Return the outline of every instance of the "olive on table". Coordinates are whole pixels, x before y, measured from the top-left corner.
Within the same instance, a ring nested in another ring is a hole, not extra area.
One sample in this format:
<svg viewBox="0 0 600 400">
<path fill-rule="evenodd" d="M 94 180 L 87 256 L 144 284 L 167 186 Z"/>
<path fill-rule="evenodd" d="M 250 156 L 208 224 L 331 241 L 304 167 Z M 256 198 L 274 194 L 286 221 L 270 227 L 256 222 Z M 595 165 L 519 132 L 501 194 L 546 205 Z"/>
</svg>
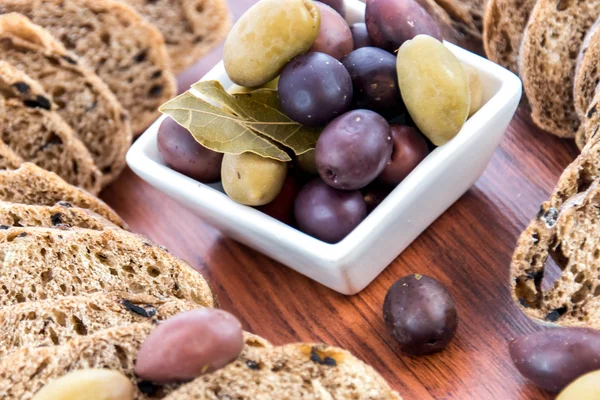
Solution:
<svg viewBox="0 0 600 400">
<path fill-rule="evenodd" d="M 225 154 L 222 165 L 222 184 L 225 191 L 230 198 L 239 203 L 251 206 L 258 206 L 266 204 L 274 200 L 281 191 L 287 174 L 288 167 L 286 163 L 276 160 L 259 156 L 249 152 L 238 155 Z"/>
<path fill-rule="evenodd" d="M 398 280 L 389 288 L 384 301 L 383 310 L 384 319 L 391 334 L 399 343 L 401 351 L 412 355 L 426 355 L 441 351 L 448 345 L 455 336 L 458 324 L 458 314 L 454 300 L 445 287 L 435 279 L 421 274 L 411 274 Z"/>
<path fill-rule="evenodd" d="M 223 58 L 225 70 L 232 81 L 240 86 L 255 87 L 262 85 L 274 79 L 288 62 L 298 55 L 306 52 L 312 45 L 318 34 L 320 26 L 320 11 L 314 2 L 309 0 L 261 0 L 249 9 L 235 24 L 228 35 L 224 45 Z"/>
<path fill-rule="evenodd" d="M 401 115 L 405 110 L 398 83 L 398 77 L 396 69 L 396 57 L 388 52 L 375 47 L 364 47 L 353 51 L 342 59 L 342 63 L 349 73 L 353 84 L 353 99 L 355 108 L 362 108 L 375 111 L 386 117 Z"/>
<path fill-rule="evenodd" d="M 542 389 L 557 393 L 579 377 L 589 372 L 600 369 L 600 331 L 583 328 L 556 328 L 521 336 L 511 341 L 509 345 L 509 351 L 513 362 L 521 374 Z"/>
<path fill-rule="evenodd" d="M 375 46 L 393 53 L 406 41 L 412 39 L 416 36 L 421 34 L 425 34 L 436 38 L 442 41 L 442 36 L 436 23 L 432 17 L 414 0 L 367 0 L 365 18 L 367 29 L 372 42 Z"/>
<path fill-rule="evenodd" d="M 135 365 L 135 374 L 142 379 L 159 383 L 182 382 L 189 381 L 206 373 L 212 372 L 225 366 L 238 357 L 244 346 L 244 341 L 241 323 L 231 314 L 223 310 L 206 308 L 183 312 L 159 324 L 143 342 L 138 353 Z"/>
<path fill-rule="evenodd" d="M 467 119 L 470 108 L 470 93 L 468 77 L 457 57 L 439 41 L 429 36 L 420 35 L 406 42 L 400 47 L 397 58 L 398 83 L 404 103 L 414 122 L 422 133 L 436 146 L 441 146 L 456 136 Z"/>
<path fill-rule="evenodd" d="M 384 201 L 387 196 L 391 193 L 392 189 L 390 186 L 385 185 L 375 182 L 362 189 L 361 190 L 365 201 L 367 205 L 367 210 L 369 214 Z"/>
<path fill-rule="evenodd" d="M 384 118 L 375 112 L 367 110 L 353 110 L 333 120 L 322 132 L 318 140 L 315 151 L 315 157 L 317 168 L 321 177 L 326 183 L 335 188 L 345 190 L 354 190 L 362 188 L 373 181 L 383 170 L 390 160 L 393 148 L 390 132 L 390 126 Z"/>
<path fill-rule="evenodd" d="M 422 161 L 426 158 L 429 153 L 429 149 L 425 140 L 415 128 L 401 125 L 391 125 L 390 128 L 393 144 L 393 150 L 390 162 L 386 166 L 382 173 L 378 177 L 379 181 L 388 185 L 396 185 L 403 181 L 414 168 Z"/>
<path fill-rule="evenodd" d="M 278 86 L 278 92 L 282 108 L 286 115 L 295 121 L 308 126 L 323 126 L 338 116 L 350 109 L 352 102 L 352 81 L 348 72 L 338 60 L 324 53 L 315 52 L 298 56 L 285 67 L 281 74 Z"/>
<path fill-rule="evenodd" d="M 353 37 L 354 48 L 355 50 L 360 48 L 373 46 L 367 30 L 366 23 L 356 23 L 349 26 Z"/>
<path fill-rule="evenodd" d="M 33 396 L 33 400 L 67 400 L 94 399 L 101 398 L 105 400 L 133 400 L 134 396 L 134 388 L 129 378 L 119 372 L 106 369 L 84 369 L 71 372 L 47 384 Z"/>
<path fill-rule="evenodd" d="M 353 37 L 347 22 L 331 7 L 318 1 L 314 1 L 320 11 L 321 17 L 321 24 L 318 36 L 309 50 L 309 52 L 321 52 L 329 55 L 339 60 L 353 50 Z"/>
<path fill-rule="evenodd" d="M 462 64 L 464 70 L 468 77 L 469 83 L 470 98 L 470 102 L 469 117 L 471 116 L 481 108 L 483 101 L 483 85 L 480 76 L 478 72 L 475 68 L 471 66 L 466 64 Z"/>
<path fill-rule="evenodd" d="M 257 207 L 257 209 L 270 216 L 286 224 L 293 225 L 294 203 L 300 189 L 300 186 L 292 175 L 288 175 L 284 183 L 282 190 L 274 200 L 262 206 Z"/>
<path fill-rule="evenodd" d="M 343 191 L 332 188 L 320 179 L 316 178 L 304 186 L 298 195 L 295 202 L 294 211 L 296 222 L 300 230 L 318 239 L 331 243 L 338 242 L 348 235 L 367 215 L 366 205 L 362 195 L 359 191 Z"/>
<path fill-rule="evenodd" d="M 197 142 L 188 130 L 180 125 L 168 116 L 159 127 L 157 135 L 157 141 L 158 149 L 164 161 L 168 167 L 189 177 L 204 183 L 210 183 L 219 181 L 221 174 L 221 163 L 223 158 L 223 154 L 215 152 L 206 148 Z"/>
<path fill-rule="evenodd" d="M 564 389 L 563 389 L 555 400 L 596 400 L 600 399 L 600 370 L 596 370 L 580 377 L 571 383 Z"/>
<path fill-rule="evenodd" d="M 331 7 L 343 17 L 345 18 L 346 11 L 345 6 L 345 0 L 318 0 L 325 4 Z"/>
</svg>

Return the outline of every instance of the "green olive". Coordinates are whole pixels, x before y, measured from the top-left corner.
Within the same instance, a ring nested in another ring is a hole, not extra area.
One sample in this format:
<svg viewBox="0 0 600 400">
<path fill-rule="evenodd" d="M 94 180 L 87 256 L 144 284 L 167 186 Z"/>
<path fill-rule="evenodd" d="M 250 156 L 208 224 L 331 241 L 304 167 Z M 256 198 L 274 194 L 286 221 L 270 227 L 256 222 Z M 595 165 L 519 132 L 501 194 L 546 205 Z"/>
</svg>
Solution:
<svg viewBox="0 0 600 400">
<path fill-rule="evenodd" d="M 469 82 L 470 100 L 470 104 L 469 117 L 476 113 L 481 107 L 483 102 L 483 87 L 480 76 L 477 70 L 473 67 L 467 64 L 463 64 L 463 68 L 465 72 L 468 76 Z"/>
<path fill-rule="evenodd" d="M 318 8 L 312 0 L 261 0 L 249 9 L 234 25 L 225 42 L 223 59 L 225 68 L 231 80 L 236 84 L 247 87 L 255 87 L 260 86 L 274 79 L 291 59 L 307 51 L 312 45 L 318 34 L 320 26 L 320 13 Z"/>
<path fill-rule="evenodd" d="M 106 369 L 84 369 L 71 372 L 49 383 L 36 393 L 32 400 L 75 400 L 79 399 L 118 400 L 133 400 L 134 396 L 134 389 L 130 380 L 125 376 L 119 372 Z"/>
<path fill-rule="evenodd" d="M 307 152 L 297 156 L 296 163 L 298 167 L 301 170 L 309 174 L 314 175 L 318 175 L 318 172 L 316 164 L 315 155 L 315 151 L 316 150 L 312 149 Z"/>
<path fill-rule="evenodd" d="M 468 77 L 457 57 L 439 41 L 429 36 L 419 35 L 414 38 L 405 42 L 400 48 L 397 55 L 397 68 L 398 80 L 403 100 L 410 115 L 419 129 L 426 136 L 437 146 L 441 146 L 456 136 L 461 129 L 469 114 L 471 104 L 469 82 Z"/>
<path fill-rule="evenodd" d="M 225 154 L 223 159 L 221 172 L 222 176 L 222 184 L 225 191 L 230 198 L 239 203 L 251 206 L 258 206 L 266 204 L 274 200 L 281 191 L 287 174 L 287 164 L 280 161 L 268 158 L 264 158 L 255 154 L 249 152 L 238 155 Z"/>
<path fill-rule="evenodd" d="M 278 75 L 276 78 L 270 81 L 265 84 L 255 88 L 251 88 L 242 86 L 235 84 L 229 87 L 228 92 L 232 94 L 239 93 L 248 93 L 254 90 L 259 89 L 273 89 L 277 90 L 278 87 L 279 77 Z"/>
<path fill-rule="evenodd" d="M 566 387 L 558 396 L 555 400 L 595 400 L 600 399 L 600 371 L 594 371 L 580 377 Z"/>
</svg>

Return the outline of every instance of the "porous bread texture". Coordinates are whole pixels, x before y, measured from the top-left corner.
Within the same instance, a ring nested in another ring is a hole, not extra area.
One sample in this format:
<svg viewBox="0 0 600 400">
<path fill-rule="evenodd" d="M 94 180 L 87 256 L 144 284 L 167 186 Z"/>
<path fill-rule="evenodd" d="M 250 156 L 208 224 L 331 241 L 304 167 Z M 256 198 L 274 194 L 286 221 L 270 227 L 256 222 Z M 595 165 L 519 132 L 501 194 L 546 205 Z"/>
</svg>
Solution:
<svg viewBox="0 0 600 400">
<path fill-rule="evenodd" d="M 68 203 L 64 202 L 60 202 L 53 206 L 30 205 L 0 201 L 0 229 L 5 229 L 8 227 L 43 227 L 54 228 L 75 227 L 96 230 L 102 230 L 106 228 L 118 228 L 116 225 L 94 212 L 90 210 L 75 207 Z"/>
<path fill-rule="evenodd" d="M 122 372 L 134 382 L 134 400 L 140 400 L 161 398 L 180 385 L 159 385 L 140 380 L 134 373 L 135 360 L 141 345 L 153 328 L 152 323 L 136 323 L 131 325 L 103 330 L 95 334 L 75 338 L 64 345 L 47 347 L 25 347 L 0 360 L 0 398 L 11 400 L 28 400 L 46 384 L 72 371 L 89 368 L 106 368 Z M 270 347 L 267 341 L 245 332 L 244 337 L 246 344 L 240 357 L 246 357 L 246 354 Z"/>
<path fill-rule="evenodd" d="M 156 0 L 152 1 L 142 0 L 120 0 L 132 7 L 160 30 L 164 37 L 173 73 L 178 74 L 182 72 L 219 44 L 226 36 L 231 26 L 230 14 L 225 0 Z"/>
<path fill-rule="evenodd" d="M 587 109 L 585 116 L 581 119 L 581 123 L 576 135 L 575 141 L 579 149 L 583 149 L 587 143 L 590 135 L 597 133 L 596 127 L 600 125 L 600 92 L 596 92 Z"/>
<path fill-rule="evenodd" d="M 0 231 L 0 253 L 2 261 L 0 268 L 0 306 L 4 306 L 59 297 L 110 291 L 120 291 L 136 294 L 146 294 L 164 298 L 171 297 L 188 300 L 204 307 L 215 307 L 214 295 L 201 274 L 194 270 L 185 262 L 173 256 L 165 249 L 153 244 L 145 238 L 119 229 L 106 228 L 102 231 L 74 228 L 55 229 L 51 228 L 11 228 Z"/>
<path fill-rule="evenodd" d="M 600 0 L 572 1 L 538 0 L 532 11 L 523 39 L 520 55 L 520 74 L 525 92 L 532 110 L 531 114 L 533 122 L 541 128 L 559 137 L 574 138 L 578 129 L 580 122 L 574 106 L 573 92 L 575 72 L 578 54 L 586 33 L 600 15 Z"/>
<path fill-rule="evenodd" d="M 248 400 L 261 399 L 359 399 L 380 400 L 401 399 L 375 370 L 361 361 L 345 350 L 320 344 L 305 344 L 301 343 L 249 351 L 225 367 L 212 373 L 200 377 L 176 390 L 164 399 L 169 400 L 200 399 L 224 399 Z"/>
<path fill-rule="evenodd" d="M 506 68 L 517 75 L 520 73 L 519 68 L 519 55 L 525 29 L 532 10 L 535 5 L 537 0 L 488 0 L 485 10 L 483 30 L 483 43 L 486 55 L 488 59 Z"/>
<path fill-rule="evenodd" d="M 595 233 L 589 230 L 592 226 L 585 219 L 591 216 L 580 214 L 586 218 L 582 220 L 572 217 L 574 211 L 569 211 L 579 202 L 585 200 L 586 207 L 592 211 L 597 210 L 597 182 L 600 178 L 600 110 L 594 107 L 600 98 L 597 94 L 582 126 L 589 130 L 587 143 L 575 161 L 565 169 L 549 199 L 541 205 L 539 212 L 519 238 L 511 264 L 511 286 L 514 300 L 520 304 L 525 314 L 535 319 L 565 325 L 600 327 L 595 302 L 591 301 L 592 309 L 587 305 L 589 296 L 594 294 L 595 288 L 582 289 L 582 285 L 596 269 L 599 263 L 595 256 L 596 250 L 590 247 L 596 242 Z M 563 270 L 562 275 L 554 288 L 549 291 L 542 290 L 542 283 L 546 269 L 551 269 L 556 266 Z M 583 303 L 571 299 L 579 300 L 582 294 L 574 294 L 579 290 L 590 290 Z M 569 242 L 579 243 L 581 239 L 585 241 L 577 251 Z M 566 226 L 574 221 L 581 226 Z M 561 218 L 560 226 L 556 221 Z M 575 211 L 582 210 L 578 206 Z"/>
<path fill-rule="evenodd" d="M 444 39 L 468 50 L 478 53 L 482 53 L 481 44 L 481 36 L 479 32 L 468 27 L 461 21 L 448 14 L 441 6 L 437 4 L 435 0 L 415 0 L 419 5 L 429 13 L 437 24 Z"/>
<path fill-rule="evenodd" d="M 598 84 L 600 81 L 600 66 L 599 62 L 600 54 L 600 19 L 598 19 L 590 29 L 587 34 L 581 47 L 577 61 L 575 75 L 573 97 L 574 95 L 574 106 L 581 120 L 585 119 L 589 107 L 595 95 Z"/>
<path fill-rule="evenodd" d="M 1 0 L 0 5 L 0 13 L 18 12 L 28 17 L 35 23 L 45 28 L 69 50 L 80 56 L 85 63 L 105 82 L 125 108 L 130 112 L 133 131 L 138 134 L 148 127 L 158 116 L 158 107 L 176 94 L 175 80 L 169 66 L 169 59 L 162 34 L 128 5 L 112 0 Z"/>
<path fill-rule="evenodd" d="M 96 165 L 103 175 L 100 183 L 105 186 L 117 178 L 125 165 L 125 156 L 132 140 L 132 135 L 129 117 L 114 95 L 93 71 L 83 65 L 74 54 L 67 52 L 59 42 L 46 30 L 34 24 L 24 16 L 15 13 L 0 15 L 0 59 L 9 62 L 38 82 L 51 97 L 58 113 L 73 130 L 90 152 Z"/>
<path fill-rule="evenodd" d="M 16 170 L 0 170 L 0 201 L 37 205 L 44 205 L 51 206 L 59 202 L 64 201 L 81 208 L 89 209 L 104 217 L 119 227 L 126 228 L 126 223 L 107 205 L 101 200 L 89 193 L 66 182 L 56 174 L 41 168 L 31 163 L 24 163 Z"/>
<path fill-rule="evenodd" d="M 112 292 L 57 298 L 18 304 L 0 309 L 0 342 L 0 359 L 22 347 L 33 347 L 62 345 L 75 338 L 94 334 L 105 329 L 143 322 L 164 320 L 179 313 L 196 309 L 199 305 L 190 301 L 173 298 L 158 298 L 154 296 Z"/>
<path fill-rule="evenodd" d="M 0 170 L 13 169 L 19 168 L 20 165 L 24 163 L 24 160 L 20 157 L 12 150 L 5 144 L 0 141 Z"/>
<path fill-rule="evenodd" d="M 50 110 L 56 110 L 56 105 L 40 84 L 22 71 L 11 64 L 5 61 L 0 57 L 0 96 L 6 99 L 18 99 L 34 108 L 40 108 Z M 3 20 L 0 16 L 0 27 Z"/>
</svg>

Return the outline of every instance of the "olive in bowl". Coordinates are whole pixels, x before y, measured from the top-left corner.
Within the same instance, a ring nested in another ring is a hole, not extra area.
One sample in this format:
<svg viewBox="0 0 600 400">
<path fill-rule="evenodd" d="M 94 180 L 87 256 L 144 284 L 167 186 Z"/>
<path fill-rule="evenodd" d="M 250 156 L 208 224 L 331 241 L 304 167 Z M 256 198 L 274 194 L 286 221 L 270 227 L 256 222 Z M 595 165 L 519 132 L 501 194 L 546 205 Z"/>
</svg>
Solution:
<svg viewBox="0 0 600 400">
<path fill-rule="evenodd" d="M 411 274 L 400 279 L 391 286 L 386 295 L 383 308 L 383 316 L 389 331 L 398 342 L 402 352 L 413 355 L 426 355 L 441 351 L 450 343 L 455 336 L 458 324 L 458 315 L 454 299 L 443 285 L 433 278 L 419 274 Z"/>
</svg>

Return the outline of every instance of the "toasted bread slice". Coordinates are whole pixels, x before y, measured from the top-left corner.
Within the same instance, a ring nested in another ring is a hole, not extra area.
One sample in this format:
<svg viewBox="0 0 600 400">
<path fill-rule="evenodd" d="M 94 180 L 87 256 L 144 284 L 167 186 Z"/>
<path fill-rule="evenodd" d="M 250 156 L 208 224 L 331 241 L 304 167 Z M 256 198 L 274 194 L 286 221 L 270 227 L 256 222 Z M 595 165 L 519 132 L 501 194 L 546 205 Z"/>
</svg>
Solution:
<svg viewBox="0 0 600 400">
<path fill-rule="evenodd" d="M 103 217 L 90 210 L 75 207 L 68 203 L 60 202 L 53 206 L 30 205 L 0 201 L 0 229 L 6 229 L 10 227 L 43 227 L 54 228 L 75 227 L 96 230 L 102 230 L 106 228 L 119 228 Z"/>
<path fill-rule="evenodd" d="M 34 24 L 24 16 L 17 14 L 0 15 L 0 49 L 1 59 L 9 62 L 37 81 L 52 98 L 56 111 L 73 129 L 78 137 L 89 150 L 98 168 L 102 173 L 102 186 L 106 186 L 116 178 L 125 166 L 125 155 L 132 141 L 132 135 L 129 117 L 113 94 L 92 70 L 83 66 L 76 56 L 66 51 L 63 47 L 48 31 Z"/>
<path fill-rule="evenodd" d="M 25 347 L 0 360 L 0 398 L 11 399 L 28 400 L 46 384 L 74 370 L 90 368 L 105 368 L 122 372 L 134 382 L 134 400 L 140 400 L 162 398 L 180 385 L 174 384 L 162 386 L 141 380 L 134 375 L 135 360 L 140 347 L 153 328 L 152 323 L 136 323 L 131 325 L 108 329 L 91 335 L 77 337 L 65 345 L 46 347 Z M 264 339 L 245 333 L 245 346 L 240 358 L 271 347 Z"/>
<path fill-rule="evenodd" d="M 320 344 L 305 344 L 299 343 L 248 352 L 224 368 L 198 378 L 190 383 L 184 385 L 167 396 L 165 400 L 208 399 L 226 398 L 242 400 L 265 399 L 269 398 L 284 399 L 365 399 L 382 400 L 401 399 L 375 370 L 361 361 L 345 350 Z"/>
<path fill-rule="evenodd" d="M 462 22 L 467 29 L 474 32 L 478 32 L 480 36 L 483 28 L 484 0 L 436 0 L 436 2 L 446 10 L 449 15 Z"/>
<path fill-rule="evenodd" d="M 34 23 L 44 27 L 68 49 L 81 57 L 109 87 L 121 103 L 130 113 L 133 132 L 140 133 L 158 117 L 158 107 L 174 96 L 176 91 L 175 80 L 170 70 L 168 55 L 162 34 L 131 7 L 118 1 L 108 0 L 1 0 L 0 5 L 0 13 L 20 13 L 31 19 Z"/>
<path fill-rule="evenodd" d="M 126 228 L 127 224 L 107 205 L 103 201 L 83 190 L 69 184 L 57 175 L 41 168 L 31 163 L 23 163 L 17 170 L 0 170 L 0 201 L 37 205 L 44 205 L 51 206 L 62 201 L 66 202 L 78 207 L 92 210 L 120 227 Z"/>
<path fill-rule="evenodd" d="M 189 311 L 199 307 L 195 302 L 173 298 L 159 298 L 149 295 L 141 295 L 114 292 L 109 294 L 101 293 L 67 297 L 22 303 L 0 309 L 0 331 L 4 332 L 0 337 L 0 358 L 5 357 L 20 347 L 32 347 L 62 345 L 75 338 L 93 334 L 105 329 L 142 322 L 164 320 L 181 312 Z"/>
<path fill-rule="evenodd" d="M 121 0 L 132 7 L 160 30 L 164 37 L 170 59 L 171 68 L 175 74 L 179 74 L 197 61 L 205 54 L 217 46 L 226 36 L 231 26 L 231 20 L 226 0 L 156 0 L 152 1 L 142 0 Z"/>
<path fill-rule="evenodd" d="M 0 170 L 12 169 L 16 169 L 20 167 L 25 161 L 20 157 L 4 143 L 0 140 Z"/>
<path fill-rule="evenodd" d="M 490 60 L 506 68 L 517 75 L 520 73 L 519 68 L 519 56 L 524 32 L 532 10 L 538 0 L 489 0 L 486 6 L 483 29 L 483 43 L 486 55 Z"/>
<path fill-rule="evenodd" d="M 573 94 L 574 98 L 574 106 L 581 120 L 585 119 L 589 106 L 593 99 L 600 81 L 600 19 L 598 19 L 590 29 L 587 34 L 581 47 L 577 61 L 575 73 L 574 90 Z"/>
<path fill-rule="evenodd" d="M 71 184 L 78 186 L 94 194 L 100 192 L 101 174 L 88 150 L 68 124 L 61 117 L 56 111 L 50 96 L 44 92 L 39 83 L 33 80 L 21 71 L 4 61 L 0 61 L 0 86 L 14 89 L 11 91 L 6 90 L 0 93 L 0 139 L 23 160 L 31 162 L 43 168 L 56 173 Z"/>
<path fill-rule="evenodd" d="M 49 228 L 10 228 L 0 231 L 0 254 L 6 255 L 0 267 L 1 296 L 0 305 L 11 305 L 29 301 L 43 300 L 60 296 L 74 296 L 106 291 L 121 291 L 136 294 L 146 294 L 161 297 L 174 297 L 191 301 L 203 307 L 213 307 L 217 304 L 213 293 L 201 274 L 194 270 L 185 262 L 176 258 L 163 248 L 153 244 L 145 238 L 119 229 L 106 228 L 102 231 L 74 228 L 55 229 Z"/>
<path fill-rule="evenodd" d="M 585 115 L 581 120 L 581 123 L 575 138 L 576 143 L 579 149 L 583 149 L 587 143 L 590 135 L 594 134 L 598 131 L 595 128 L 600 125 L 600 92 L 597 91 L 589 105 Z"/>
<path fill-rule="evenodd" d="M 600 0 L 569 1 L 539 0 L 532 11 L 524 36 L 520 56 L 520 71 L 524 89 L 532 109 L 532 121 L 541 128 L 559 137 L 574 138 L 578 129 L 580 122 L 574 106 L 573 92 L 575 72 L 578 55 L 585 36 L 600 14 Z"/>
</svg>

